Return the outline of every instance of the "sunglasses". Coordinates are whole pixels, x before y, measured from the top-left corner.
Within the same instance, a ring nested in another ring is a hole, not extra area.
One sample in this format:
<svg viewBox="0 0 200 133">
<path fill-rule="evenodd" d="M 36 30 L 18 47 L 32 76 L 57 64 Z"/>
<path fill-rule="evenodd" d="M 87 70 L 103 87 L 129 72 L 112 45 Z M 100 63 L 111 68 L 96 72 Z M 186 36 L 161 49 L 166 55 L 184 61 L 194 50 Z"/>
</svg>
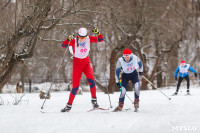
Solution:
<svg viewBox="0 0 200 133">
<path fill-rule="evenodd" d="M 85 39 L 87 37 L 84 37 L 78 36 L 79 39 Z"/>
<path fill-rule="evenodd" d="M 122 56 L 126 57 L 130 57 L 130 54 L 125 54 Z"/>
</svg>

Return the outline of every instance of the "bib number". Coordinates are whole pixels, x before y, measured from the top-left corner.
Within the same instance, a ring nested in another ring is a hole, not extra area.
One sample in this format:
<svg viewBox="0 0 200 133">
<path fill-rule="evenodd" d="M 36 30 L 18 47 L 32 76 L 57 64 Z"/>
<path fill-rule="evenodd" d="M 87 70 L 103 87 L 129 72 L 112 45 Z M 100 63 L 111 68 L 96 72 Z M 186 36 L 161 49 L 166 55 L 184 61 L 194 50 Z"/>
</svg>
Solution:
<svg viewBox="0 0 200 133">
<path fill-rule="evenodd" d="M 80 49 L 80 53 L 86 53 L 87 51 L 87 49 L 85 47 L 84 49 Z"/>
<path fill-rule="evenodd" d="M 135 67 L 129 67 L 128 66 L 127 71 L 131 70 L 135 70 Z"/>
</svg>

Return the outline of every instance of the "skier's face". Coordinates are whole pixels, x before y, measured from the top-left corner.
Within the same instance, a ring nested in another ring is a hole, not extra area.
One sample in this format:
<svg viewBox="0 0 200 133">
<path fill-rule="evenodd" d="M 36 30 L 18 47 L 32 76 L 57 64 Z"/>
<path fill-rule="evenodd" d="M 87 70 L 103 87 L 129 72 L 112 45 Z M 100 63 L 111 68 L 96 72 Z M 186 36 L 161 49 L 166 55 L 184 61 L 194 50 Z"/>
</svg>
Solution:
<svg viewBox="0 0 200 133">
<path fill-rule="evenodd" d="M 86 38 L 87 37 L 83 37 L 77 36 L 79 37 L 79 41 L 82 43 L 85 42 Z"/>
<path fill-rule="evenodd" d="M 128 53 L 127 55 L 123 55 L 124 58 L 126 62 L 129 62 L 130 58 L 130 55 Z"/>
<path fill-rule="evenodd" d="M 185 63 L 181 63 L 182 67 L 186 66 L 185 65 Z"/>
</svg>

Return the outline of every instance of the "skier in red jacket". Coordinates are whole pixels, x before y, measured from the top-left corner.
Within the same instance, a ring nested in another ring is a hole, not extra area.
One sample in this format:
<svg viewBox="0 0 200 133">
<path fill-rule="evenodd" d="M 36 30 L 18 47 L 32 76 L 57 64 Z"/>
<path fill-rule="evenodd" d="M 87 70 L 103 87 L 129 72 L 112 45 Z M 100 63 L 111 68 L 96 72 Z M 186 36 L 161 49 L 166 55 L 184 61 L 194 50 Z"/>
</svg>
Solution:
<svg viewBox="0 0 200 133">
<path fill-rule="evenodd" d="M 100 33 L 96 27 L 93 31 L 97 36 L 88 36 L 88 33 L 86 28 L 81 28 L 78 30 L 78 34 L 74 39 L 72 35 L 69 36 L 67 40 L 66 40 L 62 43 L 62 47 L 65 48 L 69 46 L 69 49 L 72 54 L 73 54 L 74 58 L 73 63 L 72 82 L 72 90 L 70 93 L 68 102 L 65 108 L 60 111 L 63 112 L 69 112 L 71 109 L 73 101 L 77 92 L 79 88 L 81 76 L 82 76 L 82 72 L 84 73 L 87 79 L 90 86 L 90 90 L 92 99 L 91 100 L 93 107 L 94 108 L 98 108 L 99 106 L 97 102 L 96 91 L 96 87 L 94 79 L 93 69 L 92 64 L 88 56 L 90 49 L 90 43 L 97 42 L 101 42 L 104 40 L 102 35 Z"/>
</svg>

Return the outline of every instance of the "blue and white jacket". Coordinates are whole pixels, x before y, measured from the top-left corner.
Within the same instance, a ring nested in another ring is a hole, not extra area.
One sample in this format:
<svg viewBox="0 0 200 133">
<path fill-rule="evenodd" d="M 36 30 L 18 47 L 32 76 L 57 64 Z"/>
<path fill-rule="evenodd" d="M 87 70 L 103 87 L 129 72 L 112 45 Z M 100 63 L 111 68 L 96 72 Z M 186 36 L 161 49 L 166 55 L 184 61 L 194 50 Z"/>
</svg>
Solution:
<svg viewBox="0 0 200 133">
<path fill-rule="evenodd" d="M 182 65 L 179 65 L 176 69 L 174 75 L 176 78 L 179 71 L 179 77 L 183 78 L 187 76 L 188 74 L 189 76 L 188 70 L 193 71 L 191 72 L 196 73 L 196 70 L 189 65 L 190 64 L 185 64 L 185 65 L 183 68 Z"/>
<path fill-rule="evenodd" d="M 139 72 L 143 72 L 143 65 L 141 61 L 136 55 L 132 54 L 131 54 L 129 62 L 126 62 L 124 58 L 125 57 L 120 57 L 118 60 L 117 64 L 116 64 L 115 79 L 117 84 L 119 81 L 119 75 L 122 69 L 123 74 L 124 73 L 128 73 L 126 74 L 131 73 L 133 73 L 131 72 L 137 71 L 138 67 L 139 68 Z"/>
</svg>

